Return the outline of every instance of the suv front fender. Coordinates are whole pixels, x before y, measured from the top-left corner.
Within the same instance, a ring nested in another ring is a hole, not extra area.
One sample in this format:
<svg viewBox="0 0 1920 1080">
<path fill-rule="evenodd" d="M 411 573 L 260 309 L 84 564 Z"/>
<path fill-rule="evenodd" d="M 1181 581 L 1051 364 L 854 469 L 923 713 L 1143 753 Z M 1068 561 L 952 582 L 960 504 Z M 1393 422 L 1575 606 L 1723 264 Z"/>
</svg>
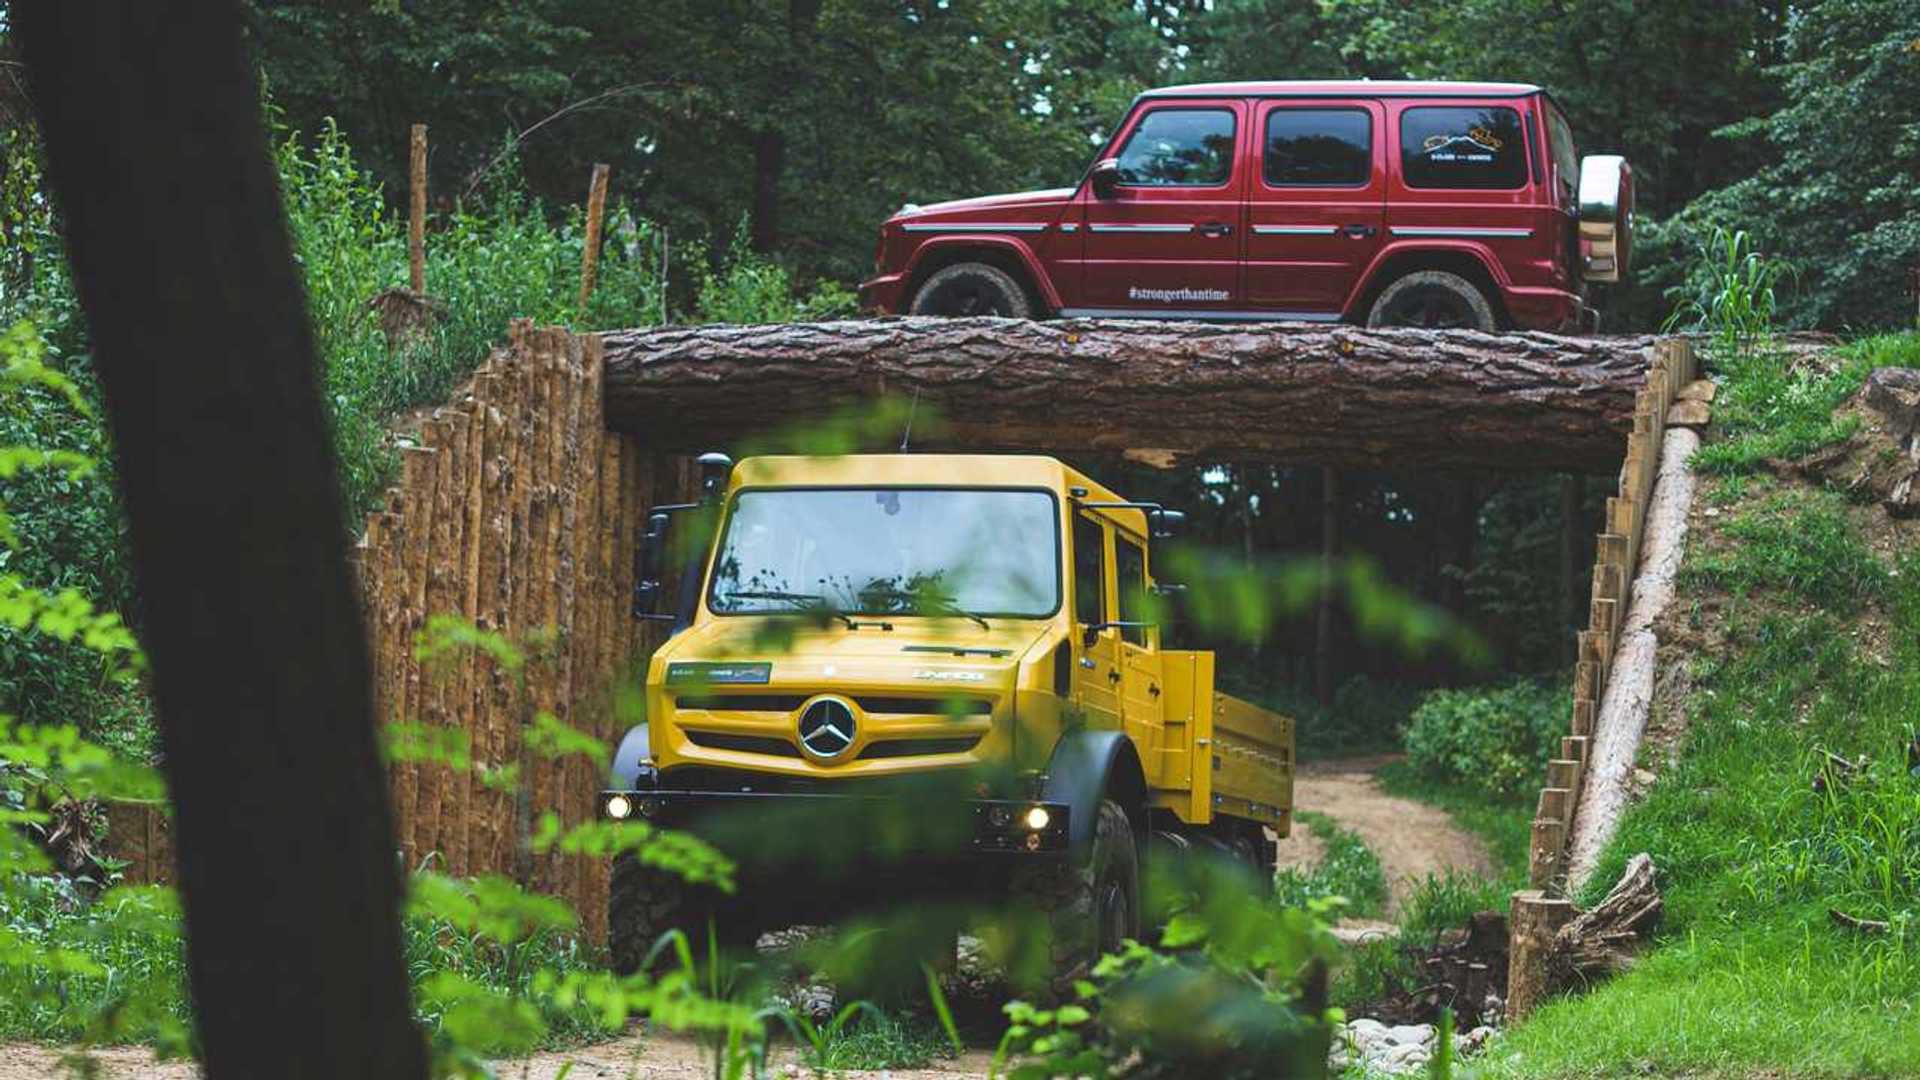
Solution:
<svg viewBox="0 0 1920 1080">
<path fill-rule="evenodd" d="M 908 284 L 901 294 L 899 303 L 903 310 L 912 303 L 914 291 L 931 272 L 930 268 L 965 261 L 964 252 L 976 250 L 1009 255 L 1018 261 L 1026 281 L 1035 291 L 1048 312 L 1057 311 L 1064 305 L 1057 290 L 1032 249 L 1019 238 L 1003 235 L 958 232 L 936 236 L 925 241 L 914 251 L 904 275 Z M 961 254 L 960 259 L 947 257 Z"/>
</svg>

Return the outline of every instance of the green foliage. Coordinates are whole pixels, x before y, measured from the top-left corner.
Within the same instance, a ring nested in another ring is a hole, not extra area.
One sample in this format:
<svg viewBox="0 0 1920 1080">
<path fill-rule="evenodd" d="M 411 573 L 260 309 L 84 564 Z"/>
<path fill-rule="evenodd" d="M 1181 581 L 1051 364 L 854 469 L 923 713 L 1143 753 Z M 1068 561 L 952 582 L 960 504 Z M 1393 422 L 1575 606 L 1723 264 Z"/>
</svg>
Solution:
<svg viewBox="0 0 1920 1080">
<path fill-rule="evenodd" d="M 834 282 L 820 282 L 806 298 L 797 297 L 789 271 L 773 260 L 754 252 L 749 243 L 746 222 L 741 223 L 719 269 L 699 268 L 698 306 L 704 321 L 733 324 L 776 323 L 819 320 L 849 316 L 856 312 L 856 297 L 850 290 Z"/>
<path fill-rule="evenodd" d="M 1800 288 L 1781 302 L 1781 313 L 1790 324 L 1858 327 L 1910 325 L 1916 308 L 1899 287 L 1907 268 L 1920 261 L 1920 122 L 1910 104 L 1920 96 L 1920 8 L 1911 0 L 1825 0 L 1799 9 L 1782 29 L 1783 62 L 1771 70 L 1783 89 L 1778 109 L 1763 109 L 1719 132 L 1729 144 L 1751 144 L 1761 165 L 1753 174 L 1709 193 L 1689 205 L 1680 220 L 1688 226 L 1748 224 L 1764 249 L 1787 252 L 1807 270 Z"/>
<path fill-rule="evenodd" d="M 1010 1080 L 1071 1076 L 1091 1078 L 1216 1076 L 1224 1079 L 1323 1075 L 1333 1022 L 1341 1015 L 1325 1005 L 1325 978 L 1335 947 L 1321 919 L 1338 904 L 1326 899 L 1298 909 L 1255 899 L 1241 870 L 1206 860 L 1164 860 L 1149 909 L 1166 914 L 1165 928 L 1157 948 L 1134 942 L 1095 964 L 1091 979 L 1076 984 L 1074 999 L 1046 1009 L 1016 1000 L 1004 1008 L 1011 1022 L 996 1054 L 996 1067 L 1011 1062 Z"/>
<path fill-rule="evenodd" d="M 1514 797 L 1538 782 L 1546 761 L 1557 755 L 1572 701 L 1566 685 L 1519 680 L 1500 686 L 1432 691 L 1414 712 L 1406 732 L 1407 761 L 1418 774 L 1497 797 Z"/>
<path fill-rule="evenodd" d="M 1662 329 L 1670 331 L 1682 325 L 1711 333 L 1721 356 L 1744 357 L 1771 334 L 1778 305 L 1778 284 L 1793 271 L 1790 263 L 1758 251 L 1748 231 L 1716 226 L 1700 244 L 1699 254 L 1688 274 L 1695 294 L 1683 297 Z"/>
<path fill-rule="evenodd" d="M 1295 821 L 1305 825 L 1324 846 L 1324 853 L 1319 862 L 1310 868 L 1282 867 L 1275 875 L 1274 892 L 1276 902 L 1289 907 L 1307 907 L 1314 902 L 1337 897 L 1344 901 L 1343 915 L 1363 918 L 1372 916 L 1383 910 L 1387 897 L 1387 886 L 1383 869 L 1377 857 L 1358 834 L 1341 826 L 1323 813 L 1299 811 Z"/>
</svg>

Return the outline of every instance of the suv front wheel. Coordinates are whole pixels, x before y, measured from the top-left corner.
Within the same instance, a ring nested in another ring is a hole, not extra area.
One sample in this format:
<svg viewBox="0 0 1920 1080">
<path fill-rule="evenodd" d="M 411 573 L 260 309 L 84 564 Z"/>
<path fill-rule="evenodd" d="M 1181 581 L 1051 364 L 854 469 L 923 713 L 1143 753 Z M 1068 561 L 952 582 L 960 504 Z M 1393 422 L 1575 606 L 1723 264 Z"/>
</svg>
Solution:
<svg viewBox="0 0 1920 1080">
<path fill-rule="evenodd" d="M 1392 282 L 1376 299 L 1369 313 L 1367 324 L 1372 327 L 1413 327 L 1429 329 L 1471 329 L 1491 333 L 1499 328 L 1491 302 L 1478 287 L 1464 277 L 1445 271 L 1429 270 L 1411 273 Z"/>
<path fill-rule="evenodd" d="M 959 316 L 996 316 L 1012 318 L 1031 318 L 1033 313 L 1032 304 L 1020 283 L 1002 269 L 983 263 L 967 262 L 946 267 L 934 273 L 921 286 L 915 295 L 909 310 L 911 315 Z"/>
</svg>

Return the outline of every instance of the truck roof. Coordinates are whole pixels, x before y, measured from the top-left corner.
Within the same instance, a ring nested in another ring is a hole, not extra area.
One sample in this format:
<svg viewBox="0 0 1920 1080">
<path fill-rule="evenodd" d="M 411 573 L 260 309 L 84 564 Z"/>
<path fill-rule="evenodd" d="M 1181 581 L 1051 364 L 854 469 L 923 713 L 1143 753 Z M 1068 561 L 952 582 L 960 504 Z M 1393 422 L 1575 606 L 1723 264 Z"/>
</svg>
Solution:
<svg viewBox="0 0 1920 1080">
<path fill-rule="evenodd" d="M 1436 81 L 1432 80 L 1273 80 L 1187 84 L 1148 90 L 1139 95 L 1140 99 L 1171 97 L 1484 97 L 1510 98 L 1541 93 L 1540 86 L 1517 83 Z"/>
<path fill-rule="evenodd" d="M 1070 487 L 1084 487 L 1092 501 L 1122 501 L 1120 496 L 1055 458 L 1037 455 L 907 453 L 903 454 L 858 454 L 819 456 L 763 456 L 744 458 L 733 470 L 731 481 L 733 487 L 905 486 L 946 487 L 1028 487 L 1062 491 Z"/>
</svg>

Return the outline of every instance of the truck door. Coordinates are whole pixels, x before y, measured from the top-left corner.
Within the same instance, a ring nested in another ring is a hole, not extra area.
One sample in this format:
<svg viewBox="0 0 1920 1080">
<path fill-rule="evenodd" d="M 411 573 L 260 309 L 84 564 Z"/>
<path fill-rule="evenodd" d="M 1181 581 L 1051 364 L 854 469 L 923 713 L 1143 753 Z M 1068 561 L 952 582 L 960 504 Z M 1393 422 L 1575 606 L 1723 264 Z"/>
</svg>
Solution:
<svg viewBox="0 0 1920 1080">
<path fill-rule="evenodd" d="M 1243 178 L 1239 148 L 1248 105 L 1240 100 L 1181 100 L 1143 105 L 1112 145 L 1120 166 L 1120 182 L 1105 199 L 1084 191 L 1086 219 L 1082 299 L 1086 309 L 1201 313 L 1231 311 L 1241 306 L 1240 273 Z"/>
<path fill-rule="evenodd" d="M 1074 607 L 1072 704 L 1085 714 L 1088 727 L 1112 729 L 1120 727 L 1119 688 L 1122 678 L 1118 660 L 1116 631 L 1110 628 L 1099 632 L 1090 646 L 1085 640 L 1086 628 L 1111 621 L 1110 577 L 1105 570 L 1109 564 L 1107 528 L 1095 517 L 1082 512 L 1074 517 L 1073 536 Z"/>
<path fill-rule="evenodd" d="M 1257 158 L 1249 172 L 1247 257 L 1245 278 L 1249 307 L 1319 320 L 1339 318 L 1347 299 L 1384 243 L 1387 167 L 1384 108 L 1375 101 L 1261 101 L 1255 115 Z"/>
<path fill-rule="evenodd" d="M 1158 648 L 1159 628 L 1129 626 L 1121 628 L 1121 709 L 1124 726 L 1146 758 L 1161 747 L 1164 719 L 1163 670 Z M 1114 532 L 1116 578 L 1119 620 L 1135 624 L 1146 619 L 1147 557 L 1143 543 L 1118 530 Z"/>
</svg>

